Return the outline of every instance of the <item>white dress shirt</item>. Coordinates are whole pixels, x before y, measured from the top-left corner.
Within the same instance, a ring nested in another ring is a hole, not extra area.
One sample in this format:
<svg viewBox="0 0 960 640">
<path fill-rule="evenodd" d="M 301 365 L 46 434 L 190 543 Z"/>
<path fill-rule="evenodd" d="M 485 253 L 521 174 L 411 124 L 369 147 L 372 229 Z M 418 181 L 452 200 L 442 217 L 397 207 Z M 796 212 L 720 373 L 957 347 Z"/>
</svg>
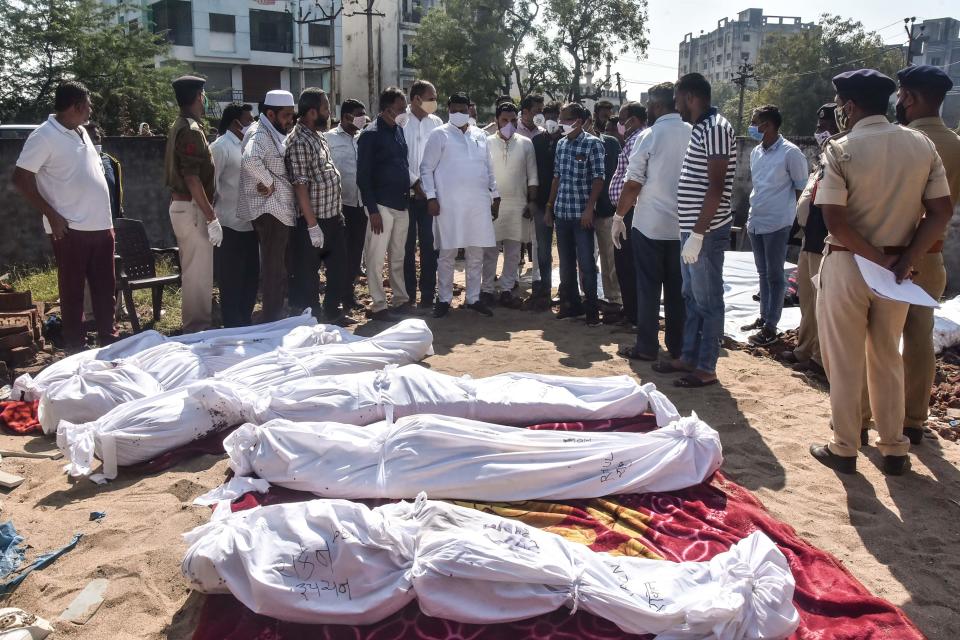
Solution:
<svg viewBox="0 0 960 640">
<path fill-rule="evenodd" d="M 251 222 L 238 218 L 238 213 L 240 193 L 240 179 L 242 155 L 241 148 L 241 140 L 232 131 L 228 131 L 209 145 L 214 164 L 215 172 L 216 200 L 214 207 L 216 215 L 222 226 L 241 232 L 251 231 L 253 228 Z"/>
<path fill-rule="evenodd" d="M 445 123 L 435 114 L 427 114 L 422 120 L 417 118 L 408 106 L 408 120 L 403 129 L 405 139 L 408 149 L 408 161 L 411 187 L 420 177 L 420 167 L 426 142 L 431 132 Z"/>
<path fill-rule="evenodd" d="M 329 145 L 333 161 L 341 176 L 342 196 L 342 206 L 359 207 L 360 203 L 359 193 L 357 183 L 357 140 L 359 133 L 352 135 L 346 132 L 341 125 L 324 134 Z"/>
<path fill-rule="evenodd" d="M 683 121 L 678 113 L 671 113 L 658 117 L 654 124 L 640 133 L 634 145 L 628 164 L 626 180 L 641 183 L 642 188 L 635 207 L 632 226 L 649 239 L 656 240 L 679 240 L 680 236 L 677 196 L 678 181 L 693 127 Z"/>
</svg>

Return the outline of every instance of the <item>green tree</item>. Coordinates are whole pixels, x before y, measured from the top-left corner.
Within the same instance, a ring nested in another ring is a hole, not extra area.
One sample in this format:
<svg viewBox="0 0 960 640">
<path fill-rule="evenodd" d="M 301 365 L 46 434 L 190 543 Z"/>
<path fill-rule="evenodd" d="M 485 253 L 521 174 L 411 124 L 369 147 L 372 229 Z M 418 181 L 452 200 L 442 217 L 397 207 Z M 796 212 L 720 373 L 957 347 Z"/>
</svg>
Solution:
<svg viewBox="0 0 960 640">
<path fill-rule="evenodd" d="M 787 135 L 810 135 L 816 123 L 815 113 L 821 105 L 834 99 L 835 95 L 832 78 L 843 71 L 861 68 L 874 68 L 892 77 L 903 62 L 900 49 L 885 46 L 877 33 L 865 31 L 861 22 L 824 13 L 816 28 L 790 34 L 766 36 L 759 53 L 756 67 L 759 89 L 747 92 L 745 99 L 744 120 L 748 121 L 750 110 L 754 104 L 777 104 L 783 116 L 782 132 Z M 728 117 L 736 118 L 736 113 L 727 113 Z"/>
<path fill-rule="evenodd" d="M 91 90 L 94 109 L 93 116 L 109 134 L 128 133 L 141 121 L 149 122 L 155 130 L 165 130 L 177 113 L 169 82 L 180 70 L 174 66 L 154 67 L 155 58 L 169 53 L 169 45 L 162 36 L 119 23 L 118 17 L 127 7 L 110 6 L 98 0 L 47 0 L 36 2 L 0 0 L 0 120 L 6 122 L 37 123 L 52 111 L 54 91 L 59 82 L 68 79 L 80 80 Z"/>
</svg>

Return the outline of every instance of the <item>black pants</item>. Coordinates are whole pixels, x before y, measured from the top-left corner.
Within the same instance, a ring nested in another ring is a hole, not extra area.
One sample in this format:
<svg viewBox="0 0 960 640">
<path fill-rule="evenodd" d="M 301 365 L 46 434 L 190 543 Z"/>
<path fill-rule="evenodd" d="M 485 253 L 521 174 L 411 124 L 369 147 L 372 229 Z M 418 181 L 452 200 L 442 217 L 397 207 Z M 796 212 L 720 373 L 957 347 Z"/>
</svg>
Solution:
<svg viewBox="0 0 960 640">
<path fill-rule="evenodd" d="M 355 301 L 354 286 L 360 273 L 368 217 L 362 207 L 354 207 L 344 205 L 343 212 L 345 222 L 346 244 L 346 257 L 348 276 L 350 283 L 348 294 L 348 302 L 352 305 Z"/>
<path fill-rule="evenodd" d="M 318 271 L 322 262 L 325 268 L 326 286 L 322 309 L 324 315 L 328 320 L 337 317 L 340 313 L 339 308 L 341 304 L 349 304 L 350 280 L 347 264 L 346 237 L 345 223 L 342 215 L 327 219 L 319 219 L 318 224 L 324 236 L 323 245 L 319 250 L 311 245 L 305 219 L 299 218 L 293 232 L 294 236 L 291 242 L 291 277 L 290 298 L 292 306 L 311 307 L 315 316 L 319 317 L 319 294 L 320 284 Z"/>
<path fill-rule="evenodd" d="M 223 226 L 223 240 L 221 246 L 215 248 L 214 258 L 217 269 L 221 314 L 224 327 L 240 327 L 252 324 L 251 316 L 256 300 L 260 274 L 260 259 L 259 242 L 256 231 L 239 231 Z"/>
<path fill-rule="evenodd" d="M 287 293 L 288 265 L 288 252 L 291 229 L 271 214 L 265 212 L 252 222 L 258 238 L 261 263 L 262 324 L 286 318 L 284 300 Z"/>
<path fill-rule="evenodd" d="M 409 209 L 409 224 L 404 257 L 404 283 L 411 303 L 415 302 L 418 281 L 416 263 L 416 249 L 418 240 L 420 247 L 420 269 L 419 280 L 420 302 L 425 303 L 433 303 L 436 294 L 438 251 L 434 249 L 433 217 L 428 214 L 426 200 L 411 199 Z"/>
<path fill-rule="evenodd" d="M 624 221 L 627 231 L 627 238 L 621 241 L 621 248 L 615 250 L 614 254 L 617 277 L 621 293 L 624 314 L 631 323 L 636 324 L 637 320 L 637 286 L 632 243 L 630 235 L 635 232 L 632 228 L 633 210 L 631 209 L 625 216 Z"/>
<path fill-rule="evenodd" d="M 659 353 L 659 312 L 662 289 L 665 318 L 665 345 L 672 358 L 679 358 L 682 353 L 685 309 L 682 293 L 681 259 L 680 254 L 681 248 L 679 240 L 652 240 L 633 228 L 631 235 L 636 276 L 637 308 L 637 333 L 636 348 L 639 353 L 652 356 Z"/>
</svg>

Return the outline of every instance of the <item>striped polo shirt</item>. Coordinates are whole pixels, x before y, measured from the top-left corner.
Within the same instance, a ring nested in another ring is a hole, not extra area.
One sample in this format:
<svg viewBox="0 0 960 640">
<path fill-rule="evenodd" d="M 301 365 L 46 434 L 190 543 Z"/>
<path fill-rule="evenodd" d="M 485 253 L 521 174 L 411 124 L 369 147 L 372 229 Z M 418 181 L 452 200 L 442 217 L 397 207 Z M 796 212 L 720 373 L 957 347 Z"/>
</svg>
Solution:
<svg viewBox="0 0 960 640">
<path fill-rule="evenodd" d="M 710 229 L 716 229 L 732 221 L 732 215 L 730 203 L 736 166 L 736 139 L 734 130 L 730 124 L 715 108 L 710 108 L 693 127 L 689 143 L 684 157 L 678 185 L 678 206 L 680 229 L 683 233 L 692 231 L 700 214 L 701 207 L 708 189 L 708 174 L 707 159 L 716 156 L 727 156 L 729 160 L 726 173 L 723 192 L 718 209 L 710 225 Z"/>
</svg>

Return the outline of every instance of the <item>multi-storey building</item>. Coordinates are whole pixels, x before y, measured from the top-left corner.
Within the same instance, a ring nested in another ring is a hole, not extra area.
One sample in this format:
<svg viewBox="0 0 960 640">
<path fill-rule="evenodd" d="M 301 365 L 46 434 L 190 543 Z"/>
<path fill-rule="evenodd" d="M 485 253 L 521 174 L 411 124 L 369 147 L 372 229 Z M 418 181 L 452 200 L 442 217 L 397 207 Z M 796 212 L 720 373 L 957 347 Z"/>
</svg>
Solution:
<svg viewBox="0 0 960 640">
<path fill-rule="evenodd" d="M 792 33 L 817 27 L 814 23 L 803 23 L 800 17 L 765 16 L 762 9 L 752 8 L 740 12 L 735 19 L 724 18 L 718 21 L 716 29 L 707 34 L 701 31 L 698 37 L 689 32 L 680 44 L 679 53 L 679 75 L 696 72 L 702 74 L 709 82 L 730 82 L 736 75 L 739 67 L 744 61 L 755 62 L 764 38 L 770 34 Z"/>
</svg>

